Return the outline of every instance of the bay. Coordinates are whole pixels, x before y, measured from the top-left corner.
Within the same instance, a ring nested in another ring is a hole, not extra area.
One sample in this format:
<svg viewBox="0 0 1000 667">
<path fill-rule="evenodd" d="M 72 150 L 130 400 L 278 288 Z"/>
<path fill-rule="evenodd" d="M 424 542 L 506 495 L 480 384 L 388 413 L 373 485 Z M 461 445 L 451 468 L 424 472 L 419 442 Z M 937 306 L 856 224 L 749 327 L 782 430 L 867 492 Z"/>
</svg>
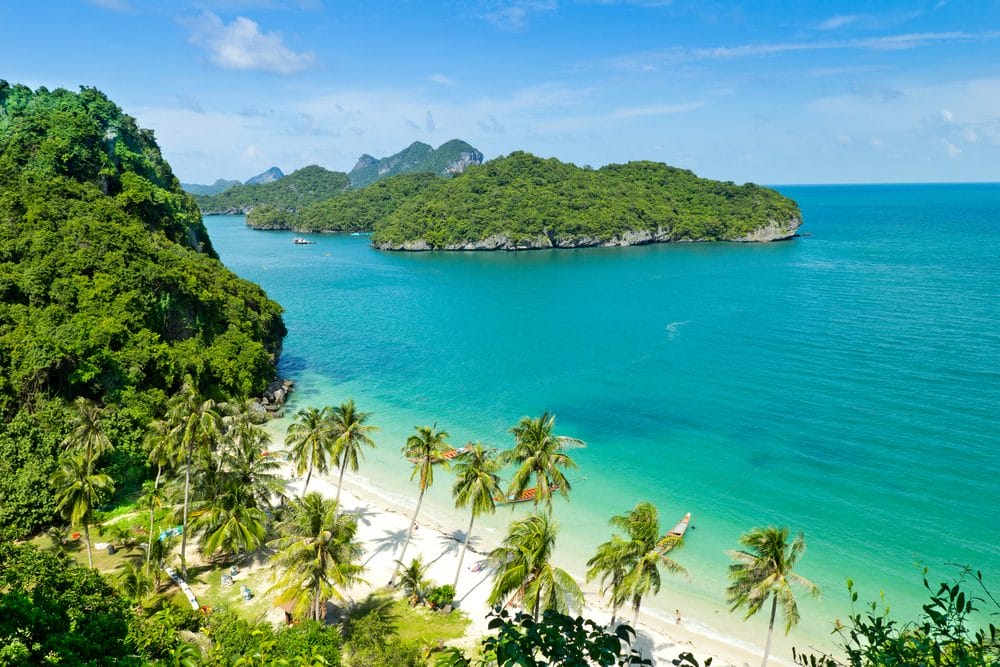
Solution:
<svg viewBox="0 0 1000 667">
<path fill-rule="evenodd" d="M 291 409 L 355 399 L 382 429 L 362 471 L 371 484 L 400 499 L 416 495 L 399 450 L 413 426 L 434 423 L 450 432 L 454 444 L 477 439 L 504 449 L 512 443 L 507 430 L 521 417 L 554 412 L 559 432 L 583 439 L 570 501 L 555 504 L 561 530 L 558 557 L 579 574 L 595 546 L 610 536 L 607 519 L 646 499 L 659 506 L 664 530 L 690 510 L 695 528 L 675 557 L 689 570 L 689 579 L 666 578 L 663 592 L 648 603 L 666 616 L 676 607 L 701 628 L 761 644 L 767 619 L 742 620 L 725 609 L 726 549 L 738 548 L 738 535 L 754 526 L 772 524 L 805 531 L 808 548 L 798 571 L 823 587 L 821 600 L 802 600 L 802 623 L 784 643 L 826 645 L 833 619 L 849 613 L 844 578 L 853 577 L 864 601 L 884 590 L 895 612 L 914 614 L 923 598 L 921 570 L 930 566 L 932 583 L 957 573 L 950 563 L 967 564 L 1000 583 L 1000 250 L 1000 185 L 787 186 L 777 188 L 800 203 L 808 236 L 774 244 L 687 244 L 510 253 L 385 253 L 371 249 L 365 236 L 316 235 L 316 245 L 293 246 L 291 232 L 251 232 L 240 215 L 205 218 L 214 244 L 226 266 L 261 286 L 284 307 L 288 330 L 279 371 L 298 382 Z M 459 526 L 445 477 L 432 489 L 427 511 Z M 498 540 L 512 514 L 507 509 L 483 524 L 485 540 Z"/>
</svg>

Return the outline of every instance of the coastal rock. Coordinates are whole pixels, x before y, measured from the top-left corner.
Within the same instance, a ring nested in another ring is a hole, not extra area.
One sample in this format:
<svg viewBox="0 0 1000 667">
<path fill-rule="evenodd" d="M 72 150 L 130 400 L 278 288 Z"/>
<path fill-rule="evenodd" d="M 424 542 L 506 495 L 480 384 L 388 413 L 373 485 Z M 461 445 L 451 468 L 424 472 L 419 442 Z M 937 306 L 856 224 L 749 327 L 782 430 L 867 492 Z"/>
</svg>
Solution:
<svg viewBox="0 0 1000 667">
<path fill-rule="evenodd" d="M 294 387 L 294 381 L 288 380 L 276 379 L 270 383 L 264 392 L 259 404 L 268 411 L 273 413 L 280 409 L 286 399 Z"/>
<path fill-rule="evenodd" d="M 793 218 L 785 221 L 770 220 L 767 225 L 756 229 L 745 235 L 732 239 L 734 242 L 768 242 L 788 239 L 794 237 L 797 230 L 802 224 L 801 218 Z"/>
</svg>

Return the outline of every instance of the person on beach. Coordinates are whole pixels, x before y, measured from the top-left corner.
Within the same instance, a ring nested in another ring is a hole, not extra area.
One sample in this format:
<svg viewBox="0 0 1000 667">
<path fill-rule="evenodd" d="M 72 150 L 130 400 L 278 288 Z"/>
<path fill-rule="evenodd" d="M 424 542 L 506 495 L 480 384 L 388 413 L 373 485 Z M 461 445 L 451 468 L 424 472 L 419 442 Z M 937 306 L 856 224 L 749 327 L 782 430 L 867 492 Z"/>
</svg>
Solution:
<svg viewBox="0 0 1000 667">
<path fill-rule="evenodd" d="M 679 609 L 675 609 L 675 620 L 677 625 L 680 625 L 682 621 L 681 616 Z"/>
</svg>

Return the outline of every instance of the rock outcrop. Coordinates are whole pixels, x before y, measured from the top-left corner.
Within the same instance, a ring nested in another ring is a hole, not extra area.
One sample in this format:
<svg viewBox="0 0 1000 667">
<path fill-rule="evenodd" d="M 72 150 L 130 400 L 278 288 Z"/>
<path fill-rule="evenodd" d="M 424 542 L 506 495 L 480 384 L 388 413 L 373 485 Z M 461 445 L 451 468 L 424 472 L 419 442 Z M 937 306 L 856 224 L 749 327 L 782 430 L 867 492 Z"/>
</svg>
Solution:
<svg viewBox="0 0 1000 667">
<path fill-rule="evenodd" d="M 536 249 L 626 246 L 676 242 L 683 243 L 708 241 L 708 239 L 675 238 L 669 230 L 659 228 L 655 230 L 630 230 L 621 235 L 606 239 L 589 236 L 571 237 L 556 237 L 547 233 L 532 238 L 515 240 L 504 234 L 494 234 L 480 240 L 448 245 L 438 249 L 448 251 L 464 250 L 475 251 L 485 251 L 502 250 L 511 251 Z M 766 226 L 740 237 L 723 240 L 735 242 L 757 242 L 762 243 L 792 238 L 802 222 L 800 218 L 794 218 L 784 222 L 772 221 Z M 427 251 L 435 249 L 424 238 L 400 243 L 372 243 L 376 249 L 394 251 Z"/>
</svg>

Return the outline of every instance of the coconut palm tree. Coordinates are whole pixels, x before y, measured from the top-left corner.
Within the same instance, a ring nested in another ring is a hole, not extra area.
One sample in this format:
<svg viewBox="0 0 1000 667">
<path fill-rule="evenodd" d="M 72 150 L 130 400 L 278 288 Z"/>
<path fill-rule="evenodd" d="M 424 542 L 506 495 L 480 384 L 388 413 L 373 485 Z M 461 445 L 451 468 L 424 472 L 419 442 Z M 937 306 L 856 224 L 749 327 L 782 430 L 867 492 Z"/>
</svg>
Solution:
<svg viewBox="0 0 1000 667">
<path fill-rule="evenodd" d="M 421 556 L 411 560 L 410 565 L 403 567 L 400 573 L 399 585 L 403 590 L 405 595 L 411 599 L 411 606 L 418 604 L 423 599 L 425 590 L 430 585 L 426 577 L 426 573 L 429 568 L 429 564 L 423 564 Z"/>
<path fill-rule="evenodd" d="M 621 594 L 631 601 L 633 612 L 633 627 L 637 624 L 642 598 L 650 593 L 657 594 L 662 586 L 661 569 L 673 574 L 686 574 L 686 569 L 665 554 L 682 544 L 681 537 L 661 533 L 657 508 L 649 502 L 639 502 L 628 514 L 614 516 L 609 523 L 626 534 L 625 545 L 618 545 L 608 548 L 613 551 L 621 547 L 624 551 L 620 555 L 627 567 L 620 584 Z M 612 602 L 619 596 L 612 594 Z"/>
<path fill-rule="evenodd" d="M 329 408 L 325 407 L 321 410 L 314 407 L 308 407 L 300 410 L 295 416 L 295 420 L 287 429 L 286 443 L 290 448 L 290 452 L 297 475 L 307 474 L 302 493 L 305 494 L 314 468 L 321 473 L 327 472 L 335 435 L 332 430 L 329 418 Z"/>
<path fill-rule="evenodd" d="M 129 600 L 138 607 L 153 592 L 153 582 L 146 567 L 128 559 L 122 563 L 116 578 L 117 587 L 122 596 Z"/>
<path fill-rule="evenodd" d="M 277 526 L 280 537 L 270 543 L 278 550 L 272 558 L 281 574 L 272 590 L 279 589 L 278 603 L 294 602 L 294 616 L 320 620 L 326 603 L 331 597 L 342 598 L 341 589 L 362 582 L 363 566 L 357 563 L 363 552 L 361 545 L 355 541 L 357 518 L 350 515 L 338 515 L 336 503 L 314 492 L 292 500 L 287 517 Z"/>
<path fill-rule="evenodd" d="M 139 500 L 139 506 L 149 508 L 149 531 L 146 555 L 146 566 L 150 564 L 155 529 L 154 522 L 155 510 L 164 505 L 164 496 L 160 485 L 163 469 L 167 467 L 172 467 L 177 464 L 178 450 L 177 443 L 171 431 L 169 423 L 163 420 L 154 420 L 148 427 L 145 440 L 149 461 L 157 466 L 157 473 L 150 488 L 148 480 L 143 486 L 143 494 Z"/>
<path fill-rule="evenodd" d="M 804 536 L 801 531 L 789 545 L 788 540 L 789 530 L 785 528 L 768 527 L 752 529 L 740 537 L 740 542 L 746 549 L 727 552 L 735 562 L 729 566 L 730 585 L 726 590 L 731 612 L 742 607 L 746 609 L 745 620 L 757 613 L 770 597 L 771 609 L 767 640 L 761 667 L 767 665 L 772 639 L 774 622 L 779 601 L 785 623 L 786 635 L 799 620 L 799 615 L 791 584 L 797 584 L 815 597 L 819 597 L 819 588 L 813 583 L 791 571 L 805 550 Z"/>
<path fill-rule="evenodd" d="M 367 434 L 376 431 L 377 427 L 365 423 L 372 413 L 358 411 L 352 399 L 331 410 L 330 420 L 333 430 L 337 435 L 332 448 L 333 458 L 340 470 L 337 492 L 335 499 L 339 507 L 339 501 L 345 469 L 349 469 L 355 473 L 359 471 L 359 458 L 363 458 L 362 446 L 372 447 L 376 446 Z"/>
<path fill-rule="evenodd" d="M 596 579 L 600 580 L 602 594 L 608 597 L 612 607 L 612 615 L 609 626 L 615 629 L 619 609 L 628 601 L 628 594 L 623 584 L 624 578 L 633 563 L 629 542 L 614 534 L 611 540 L 600 545 L 592 558 L 587 561 L 588 570 L 585 577 L 588 582 Z"/>
<path fill-rule="evenodd" d="M 224 440 L 220 460 L 221 468 L 226 476 L 232 478 L 233 482 L 244 488 L 248 495 L 247 501 L 256 507 L 263 509 L 271 508 L 275 499 L 285 498 L 286 482 L 282 478 L 280 472 L 282 465 L 277 457 L 263 454 L 270 447 L 271 439 L 266 430 L 253 423 L 243 423 L 238 428 L 229 430 Z"/>
<path fill-rule="evenodd" d="M 564 436 L 554 435 L 555 417 L 546 411 L 541 417 L 533 419 L 526 417 L 509 430 L 515 437 L 515 447 L 503 454 L 503 463 L 516 463 L 519 467 L 511 480 L 509 494 L 514 497 L 521 495 L 530 485 L 533 478 L 536 491 L 534 502 L 536 510 L 540 502 L 544 502 L 551 513 L 551 496 L 555 491 L 568 498 L 570 483 L 560 468 L 577 468 L 576 464 L 564 450 L 568 448 L 585 446 L 581 440 Z"/>
<path fill-rule="evenodd" d="M 174 440 L 185 470 L 183 499 L 181 549 L 181 565 L 182 577 L 187 578 L 186 559 L 186 550 L 188 531 L 191 479 L 192 468 L 197 454 L 204 456 L 212 451 L 213 445 L 220 434 L 222 422 L 220 412 L 225 408 L 224 404 L 217 404 L 214 400 L 202 398 L 193 381 L 189 376 L 168 407 L 171 436 Z"/>
<path fill-rule="evenodd" d="M 468 546 L 475 518 L 485 513 L 494 513 L 496 508 L 496 497 L 502 494 L 498 473 L 500 466 L 495 450 L 484 448 L 481 443 L 469 443 L 469 451 L 455 466 L 456 479 L 452 488 L 452 494 L 457 508 L 471 507 L 469 527 L 466 532 L 456 571 L 453 587 L 457 588 L 459 577 Z"/>
<path fill-rule="evenodd" d="M 142 494 L 137 500 L 137 506 L 148 508 L 150 519 L 145 561 L 146 566 L 150 565 L 153 546 L 155 528 L 154 521 L 155 511 L 166 505 L 166 500 L 163 488 L 158 485 L 159 479 L 159 474 L 155 481 L 146 480 L 142 486 Z"/>
<path fill-rule="evenodd" d="M 65 517 L 69 519 L 72 526 L 82 525 L 86 541 L 89 567 L 94 568 L 89 528 L 92 518 L 92 511 L 103 495 L 114 493 L 113 481 L 108 475 L 92 471 L 91 463 L 87 459 L 84 451 L 63 458 L 58 469 L 52 475 L 51 482 L 57 491 L 57 510 Z"/>
<path fill-rule="evenodd" d="M 516 598 L 520 598 L 525 609 L 533 614 L 536 621 L 542 610 L 551 609 L 564 613 L 581 608 L 583 603 L 583 594 L 572 576 L 563 570 L 555 567 L 550 562 L 557 532 L 557 525 L 548 513 L 536 513 L 524 519 L 513 521 L 501 545 L 490 553 L 490 557 L 497 565 L 493 588 L 488 599 L 490 605 L 507 604 Z"/>
<path fill-rule="evenodd" d="M 77 397 L 73 404 L 74 415 L 70 420 L 71 431 L 64 441 L 64 445 L 67 450 L 83 452 L 86 461 L 92 465 L 103 453 L 113 450 L 113 446 L 105 431 L 103 420 L 105 412 L 103 408 L 85 397 Z"/>
<path fill-rule="evenodd" d="M 413 463 L 413 469 L 411 473 L 411 480 L 418 477 L 420 491 L 415 510 L 409 526 L 406 539 L 389 584 L 393 585 L 408 548 L 426 489 L 433 485 L 433 464 L 442 463 L 446 468 L 449 464 L 441 459 L 441 455 L 448 447 L 446 440 L 450 435 L 444 430 L 436 430 L 436 424 L 432 427 L 415 427 L 416 434 L 409 436 L 402 450 L 404 456 Z"/>
</svg>

